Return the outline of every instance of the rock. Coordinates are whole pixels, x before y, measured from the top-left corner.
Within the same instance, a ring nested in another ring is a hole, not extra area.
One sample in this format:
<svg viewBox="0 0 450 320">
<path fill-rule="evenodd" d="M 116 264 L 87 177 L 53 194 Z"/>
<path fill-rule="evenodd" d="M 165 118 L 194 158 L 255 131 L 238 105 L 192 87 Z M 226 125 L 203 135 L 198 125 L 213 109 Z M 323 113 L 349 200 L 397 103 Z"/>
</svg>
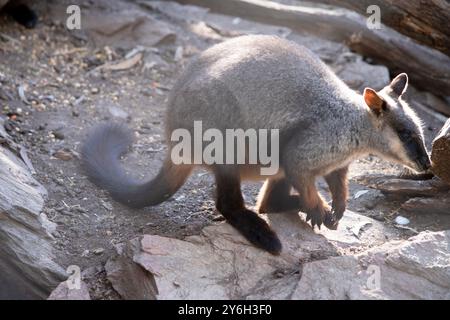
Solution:
<svg viewBox="0 0 450 320">
<path fill-rule="evenodd" d="M 200 236 L 191 236 L 181 240 L 152 235 L 146 235 L 116 247 L 117 255 L 109 260 L 105 268 L 109 279 L 115 289 L 125 299 L 236 299 L 241 298 L 264 299 L 285 299 L 290 297 L 294 291 L 300 278 L 302 263 L 335 256 L 352 248 L 364 248 L 370 244 L 365 240 L 370 238 L 370 243 L 377 242 L 378 233 L 383 239 L 391 233 L 389 229 L 381 230 L 382 224 L 374 220 L 347 211 L 337 231 L 323 230 L 319 233 L 315 232 L 296 214 L 283 214 L 269 215 L 268 219 L 280 237 L 284 247 L 281 256 L 274 256 L 249 244 L 236 230 L 226 223 L 205 227 Z M 370 232 L 372 236 L 363 236 Z"/>
<path fill-rule="evenodd" d="M 54 152 L 53 155 L 56 158 L 61 160 L 68 161 L 73 159 L 73 154 L 71 150 L 66 148 L 62 148 Z"/>
<path fill-rule="evenodd" d="M 144 7 L 152 11 L 158 11 L 174 19 L 180 20 L 184 21 L 188 19 L 193 20 L 197 20 L 201 21 L 205 19 L 205 17 L 209 10 L 201 7 L 189 5 L 182 5 L 175 2 L 169 1 L 143 1 L 139 3 Z"/>
<path fill-rule="evenodd" d="M 104 253 L 105 249 L 103 248 L 97 248 L 92 251 L 95 255 L 100 255 Z"/>
<path fill-rule="evenodd" d="M 356 54 L 348 52 L 345 52 L 330 66 L 336 74 L 351 88 L 360 92 L 362 92 L 365 87 L 370 87 L 376 90 L 380 90 L 381 89 L 390 83 L 389 70 L 385 66 L 369 64 L 362 60 L 362 57 Z"/>
<path fill-rule="evenodd" d="M 158 20 L 140 11 L 134 10 L 124 10 L 119 13 L 115 12 L 107 14 L 103 12 L 90 11 L 84 18 L 84 24 L 83 28 L 89 35 L 97 47 L 102 47 L 106 45 L 126 49 L 130 49 L 138 45 L 149 47 L 166 44 L 175 42 L 176 34 L 171 26 L 162 20 Z"/>
<path fill-rule="evenodd" d="M 401 216 L 397 216 L 394 221 L 396 221 L 394 222 L 400 225 L 406 225 L 410 223 L 410 220 L 405 217 Z"/>
<path fill-rule="evenodd" d="M 52 292 L 48 298 L 48 300 L 91 300 L 90 296 L 89 291 L 86 284 L 82 281 L 80 281 L 80 288 L 78 289 L 74 288 L 70 290 L 67 284 L 67 280 L 59 284 Z"/>
<path fill-rule="evenodd" d="M 90 92 L 93 94 L 98 94 L 100 91 L 98 88 L 94 87 L 92 87 Z"/>
<path fill-rule="evenodd" d="M 301 280 L 292 296 L 293 299 L 450 299 L 450 253 L 448 249 L 450 242 L 450 230 L 439 232 L 424 232 L 406 241 L 393 241 L 355 256 L 343 256 L 309 263 L 304 266 Z"/>
<path fill-rule="evenodd" d="M 25 164 L 18 158 L 16 150 L 0 146 L 0 271 L 0 299 L 33 299 L 46 298 L 50 292 L 64 277 L 64 270 L 54 261 L 55 257 L 51 243 L 52 239 L 51 233 L 54 232 L 55 227 L 54 223 L 50 222 L 42 211 L 46 191 L 31 175 Z M 0 137 L 8 141 L 8 137 L 4 131 L 0 130 Z M 1 121 L 0 128 L 3 128 Z"/>
<path fill-rule="evenodd" d="M 303 269 L 302 276 L 295 289 L 292 295 L 292 299 L 296 300 L 300 299 L 304 300 L 319 299 L 323 300 L 338 299 L 352 300 L 357 299 L 362 299 L 365 297 L 360 293 L 362 285 L 362 280 L 357 277 L 359 269 L 358 259 L 352 256 L 343 256 L 324 260 L 316 261 L 306 264 Z"/>
<path fill-rule="evenodd" d="M 109 112 L 113 117 L 123 119 L 125 120 L 130 118 L 129 114 L 121 108 L 116 106 L 110 106 L 108 109 Z"/>
<path fill-rule="evenodd" d="M 60 140 L 64 140 L 65 138 L 65 134 L 60 130 L 55 130 L 57 131 L 53 131 L 52 133 L 55 138 L 56 139 Z"/>
<path fill-rule="evenodd" d="M 156 284 L 152 275 L 144 268 L 133 261 L 133 254 L 139 250 L 139 239 L 133 239 L 126 246 L 123 244 L 116 245 L 117 255 L 109 260 L 108 261 L 105 266 L 107 276 L 113 287 L 120 295 L 124 299 L 128 300 L 143 299 L 155 299 L 157 294 Z"/>
</svg>

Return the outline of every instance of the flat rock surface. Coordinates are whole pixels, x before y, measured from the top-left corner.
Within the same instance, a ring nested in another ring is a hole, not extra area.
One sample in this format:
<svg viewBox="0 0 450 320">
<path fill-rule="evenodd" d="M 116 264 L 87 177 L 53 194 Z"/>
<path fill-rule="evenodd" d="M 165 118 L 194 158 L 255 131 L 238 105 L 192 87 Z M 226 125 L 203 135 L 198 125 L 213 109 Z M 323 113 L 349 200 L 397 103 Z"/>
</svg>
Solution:
<svg viewBox="0 0 450 320">
<path fill-rule="evenodd" d="M 106 268 L 108 277 L 114 288 L 123 298 L 144 299 L 361 299 L 380 298 L 384 299 L 447 298 L 450 278 L 450 255 L 448 250 L 450 232 L 424 232 L 406 241 L 392 240 L 383 244 L 393 233 L 377 221 L 348 211 L 337 231 L 314 232 L 297 214 L 275 214 L 267 216 L 269 221 L 280 237 L 284 247 L 280 256 L 274 256 L 252 246 L 230 226 L 226 223 L 205 227 L 200 236 L 191 236 L 181 240 L 153 235 L 147 235 L 117 246 L 117 255 L 108 261 Z M 363 237 L 366 233 L 372 236 L 370 240 Z"/>
</svg>

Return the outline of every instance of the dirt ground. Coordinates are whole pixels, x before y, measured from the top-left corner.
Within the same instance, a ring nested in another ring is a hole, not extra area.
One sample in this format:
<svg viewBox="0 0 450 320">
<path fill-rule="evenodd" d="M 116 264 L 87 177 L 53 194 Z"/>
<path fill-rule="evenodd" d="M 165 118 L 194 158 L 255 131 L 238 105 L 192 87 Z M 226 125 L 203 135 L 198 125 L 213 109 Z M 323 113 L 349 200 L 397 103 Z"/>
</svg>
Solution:
<svg viewBox="0 0 450 320">
<path fill-rule="evenodd" d="M 167 94 L 179 74 L 192 55 L 187 55 L 180 61 L 175 60 L 177 44 L 157 46 L 157 55 L 164 63 L 148 68 L 142 63 L 128 70 L 116 71 L 91 72 L 101 64 L 124 57 L 127 52 L 109 47 L 96 48 L 88 43 L 85 38 L 67 30 L 61 22 L 55 22 L 47 13 L 47 4 L 41 4 L 36 8 L 40 16 L 39 26 L 31 30 L 23 28 L 4 16 L 0 16 L 0 116 L 7 119 L 6 128 L 16 141 L 26 146 L 38 180 L 49 191 L 44 213 L 58 226 L 54 236 L 59 263 L 63 266 L 79 265 L 86 273 L 93 298 L 118 298 L 103 277 L 102 265 L 113 254 L 113 245 L 144 234 L 154 234 L 179 238 L 198 233 L 205 226 L 219 221 L 220 217 L 215 211 L 213 202 L 214 182 L 210 175 L 202 171 L 196 171 L 181 190 L 171 199 L 161 205 L 140 210 L 131 210 L 111 200 L 109 196 L 88 181 L 81 170 L 78 151 L 90 128 L 99 123 L 110 121 L 125 122 L 136 131 L 136 143 L 123 162 L 132 174 L 147 179 L 156 173 L 166 150 L 163 133 L 163 120 Z M 351 181 L 349 209 L 391 223 L 402 200 L 389 198 L 374 189 L 355 200 L 355 193 L 366 188 Z M 355 162 L 351 168 L 351 177 L 373 172 L 390 174 L 400 172 L 401 168 L 372 157 Z M 450 218 L 431 214 L 427 216 L 407 216 L 411 221 L 410 227 L 418 231 L 449 229 Z M 428 144 L 443 124 L 426 114 L 420 113 L 424 121 Z M 243 188 L 247 203 L 252 206 L 261 183 L 246 183 Z M 194 51 L 199 51 L 220 39 L 198 36 L 193 42 Z M 102 10 L 120 10 L 123 3 L 112 2 L 107 9 L 93 1 L 84 1 L 84 7 Z M 399 237 L 411 236 L 411 231 L 399 229 Z M 318 181 L 322 192 L 327 192 L 323 182 Z M 24 88 L 24 95 L 19 94 L 19 88 Z M 162 14 L 157 19 L 169 19 Z"/>
</svg>

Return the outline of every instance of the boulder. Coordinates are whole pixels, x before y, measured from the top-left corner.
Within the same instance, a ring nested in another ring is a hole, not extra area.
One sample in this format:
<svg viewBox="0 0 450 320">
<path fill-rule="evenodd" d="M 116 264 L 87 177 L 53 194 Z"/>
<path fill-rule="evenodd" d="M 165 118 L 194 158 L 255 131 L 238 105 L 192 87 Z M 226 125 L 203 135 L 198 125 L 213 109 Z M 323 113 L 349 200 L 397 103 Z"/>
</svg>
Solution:
<svg viewBox="0 0 450 320">
<path fill-rule="evenodd" d="M 284 246 L 280 256 L 274 256 L 249 244 L 236 230 L 226 223 L 222 223 L 204 228 L 200 235 L 192 236 L 182 240 L 153 235 L 145 235 L 116 247 L 117 253 L 106 265 L 107 276 L 115 290 L 125 299 L 241 299 L 245 298 L 256 299 L 290 299 L 298 287 L 305 269 L 311 261 L 327 261 L 331 259 L 339 259 L 342 254 L 364 250 L 373 245 L 383 243 L 386 239 L 394 236 L 393 231 L 381 223 L 369 218 L 347 211 L 337 231 L 329 230 L 314 231 L 297 213 L 268 215 L 267 219 L 278 234 Z"/>
<path fill-rule="evenodd" d="M 63 281 L 51 293 L 47 300 L 91 300 L 88 288 L 86 284 L 81 280 L 79 288 L 69 288 L 67 281 Z"/>
<path fill-rule="evenodd" d="M 137 10 L 125 10 L 117 13 L 106 14 L 102 12 L 98 13 L 94 12 L 86 17 L 84 27 L 96 45 L 100 47 L 107 45 L 126 49 L 130 49 L 138 45 L 149 47 L 175 42 L 176 34 L 169 24 L 154 18 Z"/>
<path fill-rule="evenodd" d="M 309 263 L 304 266 L 302 276 L 292 296 L 293 299 L 450 299 L 450 253 L 448 249 L 450 245 L 450 230 L 438 232 L 424 232 L 406 241 L 393 241 L 354 256 L 342 256 Z"/>
<path fill-rule="evenodd" d="M 0 120 L 0 271 L 0 299 L 35 299 L 46 298 L 50 292 L 62 279 L 65 271 L 54 261 L 55 257 L 51 244 L 52 238 L 51 232 L 55 230 L 55 225 L 47 219 L 46 215 L 41 212 L 44 204 L 45 190 L 30 174 L 29 169 L 21 159 L 19 147 L 12 142 L 3 129 L 3 125 Z"/>
</svg>

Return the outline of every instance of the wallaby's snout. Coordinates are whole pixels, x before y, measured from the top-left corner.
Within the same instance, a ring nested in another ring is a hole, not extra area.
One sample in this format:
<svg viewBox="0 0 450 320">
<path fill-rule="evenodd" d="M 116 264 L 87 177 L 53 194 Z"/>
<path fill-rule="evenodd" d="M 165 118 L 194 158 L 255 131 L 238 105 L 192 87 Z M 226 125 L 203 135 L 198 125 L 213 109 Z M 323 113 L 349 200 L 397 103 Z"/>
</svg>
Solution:
<svg viewBox="0 0 450 320">
<path fill-rule="evenodd" d="M 407 158 L 407 162 L 403 164 L 408 165 L 409 161 L 413 170 L 420 172 L 427 171 L 431 166 L 430 159 L 426 149 L 423 135 L 421 132 L 407 131 L 406 130 L 407 134 L 402 133 L 398 135 L 405 151 Z M 416 131 L 420 130 L 417 128 L 412 128 Z"/>
</svg>

